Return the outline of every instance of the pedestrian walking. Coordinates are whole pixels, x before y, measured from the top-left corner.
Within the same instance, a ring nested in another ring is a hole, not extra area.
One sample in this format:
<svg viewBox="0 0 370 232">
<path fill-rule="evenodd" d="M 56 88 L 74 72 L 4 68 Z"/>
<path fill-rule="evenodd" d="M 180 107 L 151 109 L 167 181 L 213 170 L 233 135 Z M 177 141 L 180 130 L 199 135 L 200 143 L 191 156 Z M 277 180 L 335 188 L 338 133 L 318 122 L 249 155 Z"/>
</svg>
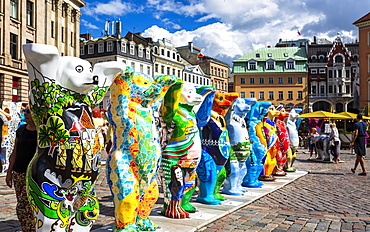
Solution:
<svg viewBox="0 0 370 232">
<path fill-rule="evenodd" d="M 317 152 L 315 144 L 315 136 L 319 136 L 320 135 L 317 130 L 316 128 L 312 128 L 311 131 L 311 132 L 308 136 L 308 144 L 310 155 L 309 159 L 312 159 L 313 153 L 315 150 L 315 158 L 317 158 Z"/>
<path fill-rule="evenodd" d="M 337 163 L 341 160 L 339 159 L 340 149 L 340 144 L 339 133 L 335 123 L 331 123 L 330 125 L 331 131 L 330 136 L 330 140 L 332 144 L 331 149 L 331 154 L 332 154 L 334 158 L 334 162 Z"/>
<path fill-rule="evenodd" d="M 10 157 L 9 166 L 6 177 L 6 183 L 10 188 L 14 185 L 17 201 L 16 211 L 18 219 L 22 229 L 22 231 L 27 232 L 35 231 L 35 224 L 33 212 L 28 200 L 26 190 L 26 174 L 27 168 L 30 162 L 35 154 L 37 145 L 37 134 L 36 127 L 31 117 L 30 110 L 27 108 L 23 110 L 24 112 L 26 124 L 19 127 L 16 132 L 16 136 L 15 145 L 12 153 Z"/>
<path fill-rule="evenodd" d="M 364 176 L 368 175 L 367 174 L 365 166 L 364 158 L 366 154 L 366 148 L 365 144 L 366 136 L 366 131 L 367 125 L 364 121 L 363 123 L 363 118 L 361 114 L 358 114 L 356 119 L 357 121 L 354 125 L 354 131 L 352 141 L 350 145 L 351 148 L 354 148 L 356 156 L 355 164 L 353 169 L 351 169 L 351 170 L 354 174 L 359 163 L 363 171 L 358 175 Z"/>
</svg>

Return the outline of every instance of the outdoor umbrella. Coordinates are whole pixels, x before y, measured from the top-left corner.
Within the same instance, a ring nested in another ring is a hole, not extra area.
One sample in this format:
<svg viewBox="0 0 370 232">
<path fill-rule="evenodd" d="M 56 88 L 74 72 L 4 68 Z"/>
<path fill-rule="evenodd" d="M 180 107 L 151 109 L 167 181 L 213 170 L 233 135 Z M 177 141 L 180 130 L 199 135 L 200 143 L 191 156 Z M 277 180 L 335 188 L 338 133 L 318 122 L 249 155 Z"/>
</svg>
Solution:
<svg viewBox="0 0 370 232">
<path fill-rule="evenodd" d="M 346 116 L 333 113 L 325 111 L 316 111 L 314 112 L 302 114 L 298 117 L 301 118 L 321 118 L 338 119 L 351 119 L 351 117 Z"/>
<path fill-rule="evenodd" d="M 356 119 L 357 115 L 358 114 L 347 112 L 342 112 L 337 114 L 342 115 L 349 117 L 348 119 Z M 363 116 L 363 119 L 370 119 L 370 117 L 366 116 Z"/>
</svg>

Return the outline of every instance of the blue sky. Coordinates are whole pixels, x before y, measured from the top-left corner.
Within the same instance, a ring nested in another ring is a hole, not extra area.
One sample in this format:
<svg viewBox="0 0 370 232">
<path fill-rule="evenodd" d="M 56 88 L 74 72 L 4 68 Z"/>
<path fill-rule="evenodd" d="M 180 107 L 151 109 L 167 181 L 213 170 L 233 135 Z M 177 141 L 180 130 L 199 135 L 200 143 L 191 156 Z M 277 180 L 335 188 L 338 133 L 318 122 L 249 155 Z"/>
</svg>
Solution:
<svg viewBox="0 0 370 232">
<path fill-rule="evenodd" d="M 354 42 L 358 37 L 358 29 L 352 23 L 370 11 L 370 0 L 364 0 L 125 0 L 85 0 L 86 6 L 81 9 L 81 33 L 91 33 L 94 38 L 100 37 L 104 28 L 104 22 L 108 20 L 113 21 L 121 20 L 122 24 L 122 37 L 129 31 L 136 32 L 142 32 L 144 36 L 151 37 L 155 40 L 166 38 L 172 40 L 175 46 L 183 46 L 192 41 L 206 55 L 217 58 L 232 65 L 232 61 L 261 47 L 274 46 L 279 39 L 288 40 L 306 38 L 313 40 L 313 36 L 333 40 L 339 32 L 345 43 Z M 301 36 L 296 32 L 300 30 Z"/>
</svg>

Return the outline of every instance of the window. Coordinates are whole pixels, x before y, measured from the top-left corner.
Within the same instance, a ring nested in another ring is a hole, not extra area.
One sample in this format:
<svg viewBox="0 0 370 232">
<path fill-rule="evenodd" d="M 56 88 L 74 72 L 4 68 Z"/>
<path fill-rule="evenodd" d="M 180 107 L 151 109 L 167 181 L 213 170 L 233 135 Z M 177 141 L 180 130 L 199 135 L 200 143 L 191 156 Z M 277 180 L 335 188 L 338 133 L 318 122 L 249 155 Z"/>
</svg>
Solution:
<svg viewBox="0 0 370 232">
<path fill-rule="evenodd" d="M 295 69 L 295 61 L 293 60 L 287 60 L 286 63 L 286 68 L 289 69 Z"/>
<path fill-rule="evenodd" d="M 164 74 L 164 65 L 161 65 L 161 74 Z"/>
<path fill-rule="evenodd" d="M 18 35 L 11 33 L 10 34 L 10 50 L 11 58 L 14 59 L 18 59 L 18 55 L 17 51 L 18 45 Z"/>
<path fill-rule="evenodd" d="M 180 77 L 181 75 L 181 73 L 179 69 L 178 71 L 178 75 L 176 76 Z"/>
<path fill-rule="evenodd" d="M 33 2 L 29 1 L 27 1 L 27 5 L 26 20 L 26 24 L 29 26 L 33 26 Z"/>
<path fill-rule="evenodd" d="M 293 91 L 288 91 L 288 99 L 293 99 Z"/>
<path fill-rule="evenodd" d="M 218 76 L 220 76 L 220 69 L 218 67 L 217 72 L 218 70 Z"/>
<path fill-rule="evenodd" d="M 316 63 L 317 61 L 317 56 L 313 55 L 312 57 L 311 55 L 311 61 L 312 63 Z"/>
<path fill-rule="evenodd" d="M 278 83 L 281 84 L 283 84 L 283 78 L 281 77 L 278 78 Z"/>
<path fill-rule="evenodd" d="M 250 78 L 250 84 L 254 84 L 255 83 L 255 79 L 254 78 Z"/>
<path fill-rule="evenodd" d="M 251 91 L 253 92 L 250 92 L 250 98 L 255 98 L 255 92 Z"/>
<path fill-rule="evenodd" d="M 140 72 L 143 73 L 144 66 L 142 65 L 144 64 L 140 64 Z"/>
<path fill-rule="evenodd" d="M 139 49 L 138 53 L 139 57 L 143 57 L 143 47 L 139 46 L 139 48 L 137 49 Z"/>
<path fill-rule="evenodd" d="M 112 41 L 108 41 L 107 44 L 107 52 L 112 52 L 113 50 L 113 42 Z"/>
<path fill-rule="evenodd" d="M 245 84 L 245 78 L 241 78 L 240 80 L 240 84 Z"/>
<path fill-rule="evenodd" d="M 269 91 L 269 98 L 270 100 L 274 99 L 274 92 L 273 91 Z"/>
<path fill-rule="evenodd" d="M 311 91 L 313 94 L 316 94 L 317 90 L 315 85 L 313 85 Z"/>
<path fill-rule="evenodd" d="M 302 91 L 298 91 L 298 99 L 303 99 L 303 92 Z"/>
<path fill-rule="evenodd" d="M 319 58 L 319 62 L 321 63 L 325 62 L 325 56 L 324 55 L 320 55 Z"/>
<path fill-rule="evenodd" d="M 326 86 L 322 85 L 320 87 L 320 93 L 325 93 L 325 87 Z"/>
<path fill-rule="evenodd" d="M 171 58 L 170 57 L 170 51 L 167 51 L 167 57 Z"/>
<path fill-rule="evenodd" d="M 170 67 L 167 67 L 167 75 L 170 75 Z"/>
<path fill-rule="evenodd" d="M 84 49 L 85 45 L 81 45 L 80 48 L 80 55 L 84 55 L 85 53 L 84 54 Z"/>
<path fill-rule="evenodd" d="M 317 69 L 311 69 L 311 74 L 317 74 Z"/>
<path fill-rule="evenodd" d="M 324 69 L 319 69 L 319 73 L 322 74 L 326 73 L 326 70 Z"/>
<path fill-rule="evenodd" d="M 259 78 L 259 82 L 260 84 L 264 84 L 264 78 Z"/>
<path fill-rule="evenodd" d="M 72 32 L 70 33 L 71 37 L 70 40 L 71 42 L 70 46 L 73 47 L 75 46 L 75 41 L 74 32 Z"/>
<path fill-rule="evenodd" d="M 288 57 L 288 53 L 284 53 L 284 57 Z"/>
<path fill-rule="evenodd" d="M 283 91 L 278 91 L 278 99 L 283 99 Z"/>
<path fill-rule="evenodd" d="M 18 100 L 18 92 L 20 80 L 20 78 L 14 77 L 13 76 L 12 83 L 13 81 L 12 86 L 13 84 L 12 89 L 12 100 L 13 102 L 17 102 Z"/>
<path fill-rule="evenodd" d="M 298 77 L 298 81 L 297 82 L 298 84 L 302 84 L 303 82 L 302 81 L 302 77 Z"/>
<path fill-rule="evenodd" d="M 55 35 L 54 34 L 54 21 L 51 21 L 51 36 L 53 39 Z"/>
<path fill-rule="evenodd" d="M 88 47 L 88 54 L 94 54 L 94 44 L 89 44 Z"/>
<path fill-rule="evenodd" d="M 288 77 L 288 84 L 292 84 L 293 82 L 293 78 L 292 77 Z"/>
<path fill-rule="evenodd" d="M 161 49 L 161 55 L 164 56 L 164 49 Z"/>
<path fill-rule="evenodd" d="M 346 93 L 351 93 L 350 89 L 350 85 L 346 85 L 345 88 L 346 89 Z"/>
<path fill-rule="evenodd" d="M 350 76 L 350 70 L 346 70 L 346 78 L 349 78 Z"/>
<path fill-rule="evenodd" d="M 241 98 L 245 98 L 245 92 L 241 92 L 240 96 Z"/>
<path fill-rule="evenodd" d="M 173 67 L 172 71 L 172 75 L 175 75 L 176 73 L 176 71 Z M 198 77 L 197 78 L 198 80 Z"/>
<path fill-rule="evenodd" d="M 264 92 L 262 91 L 260 92 L 259 93 L 259 99 L 264 99 Z"/>
<path fill-rule="evenodd" d="M 131 67 L 134 72 L 135 70 L 135 63 L 133 62 L 131 62 Z"/>
<path fill-rule="evenodd" d="M 159 67 L 159 65 L 157 64 L 155 64 L 155 72 L 158 73 Z"/>
<path fill-rule="evenodd" d="M 98 45 L 98 53 L 103 53 L 104 51 L 104 43 L 103 42 L 99 42 Z"/>
<path fill-rule="evenodd" d="M 328 87 L 328 93 L 333 93 L 333 87 L 334 86 L 330 85 Z"/>
<path fill-rule="evenodd" d="M 257 52 L 256 57 L 259 58 L 260 56 L 259 52 L 258 54 Z"/>
<path fill-rule="evenodd" d="M 122 53 L 126 53 L 126 43 L 122 41 L 121 44 L 121 51 Z"/>
<path fill-rule="evenodd" d="M 135 45 L 132 43 L 130 43 L 130 54 L 133 55 L 134 55 L 134 53 Z"/>
<path fill-rule="evenodd" d="M 272 57 L 272 54 L 270 53 L 268 53 L 268 57 Z"/>
<path fill-rule="evenodd" d="M 147 70 L 147 74 L 150 75 L 151 75 L 151 69 L 148 65 Z"/>
<path fill-rule="evenodd" d="M 271 60 L 269 61 L 267 61 L 266 64 L 266 68 L 269 70 L 274 70 L 275 68 L 275 62 Z"/>
<path fill-rule="evenodd" d="M 64 42 L 64 31 L 65 31 L 63 26 L 62 28 L 61 26 L 61 42 L 65 43 Z"/>
<path fill-rule="evenodd" d="M 343 57 L 341 55 L 337 55 L 336 57 L 335 55 L 335 63 L 343 63 Z"/>
<path fill-rule="evenodd" d="M 146 59 L 150 60 L 150 50 L 148 49 L 146 49 Z"/>
<path fill-rule="evenodd" d="M 274 84 L 274 78 L 271 78 L 270 76 L 269 80 L 269 84 Z"/>
<path fill-rule="evenodd" d="M 10 16 L 15 19 L 18 19 L 18 0 L 11 0 L 10 3 Z"/>
</svg>

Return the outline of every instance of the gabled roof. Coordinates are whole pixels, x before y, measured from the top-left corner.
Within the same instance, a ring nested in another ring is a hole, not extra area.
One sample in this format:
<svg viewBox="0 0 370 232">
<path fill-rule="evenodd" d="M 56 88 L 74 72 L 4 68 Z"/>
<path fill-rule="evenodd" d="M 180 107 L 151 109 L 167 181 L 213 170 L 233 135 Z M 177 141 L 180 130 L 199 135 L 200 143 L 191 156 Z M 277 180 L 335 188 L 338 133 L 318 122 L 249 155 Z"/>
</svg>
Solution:
<svg viewBox="0 0 370 232">
<path fill-rule="evenodd" d="M 361 22 L 369 21 L 370 19 L 370 11 L 369 13 L 359 19 L 352 24 L 362 23 Z"/>
<path fill-rule="evenodd" d="M 276 48 L 261 48 L 246 55 L 238 59 L 233 61 L 234 62 L 246 62 L 252 59 L 258 61 L 265 61 L 269 59 L 272 59 L 276 61 L 284 61 L 290 58 L 292 58 L 298 61 L 299 60 L 303 61 L 307 59 L 307 55 L 304 47 L 280 47 Z"/>
</svg>

